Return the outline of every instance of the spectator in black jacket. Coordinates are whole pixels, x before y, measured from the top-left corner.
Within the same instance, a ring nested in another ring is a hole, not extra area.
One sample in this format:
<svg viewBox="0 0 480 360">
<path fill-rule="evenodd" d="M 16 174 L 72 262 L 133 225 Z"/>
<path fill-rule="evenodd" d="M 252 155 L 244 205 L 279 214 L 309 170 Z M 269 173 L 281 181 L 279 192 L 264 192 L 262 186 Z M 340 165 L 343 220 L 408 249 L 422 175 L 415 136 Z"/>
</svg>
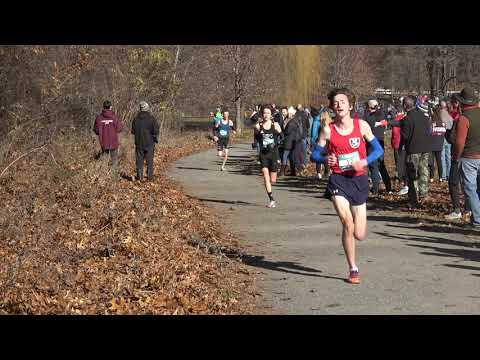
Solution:
<svg viewBox="0 0 480 360">
<path fill-rule="evenodd" d="M 250 118 L 251 124 L 254 126 L 259 122 L 262 120 L 263 109 L 261 105 L 256 105 L 254 110 Z M 258 156 L 260 153 L 260 149 L 258 136 L 259 135 L 254 132 L 253 139 L 252 148 L 257 150 Z M 257 164 L 260 164 L 259 160 Z"/>
<path fill-rule="evenodd" d="M 287 109 L 283 107 L 282 106 L 281 111 L 276 108 L 273 109 L 273 112 L 274 111 L 272 115 L 273 117 L 273 121 L 278 123 L 282 129 L 283 132 L 284 126 L 284 120 L 286 116 Z M 272 106 L 273 107 L 274 103 Z M 285 109 L 285 113 L 284 110 L 284 109 Z"/>
<path fill-rule="evenodd" d="M 377 138 L 383 149 L 385 149 L 384 140 L 385 126 L 388 124 L 384 112 L 379 108 L 378 100 L 372 99 L 367 102 L 367 109 L 364 115 L 364 119 L 370 126 L 375 137 Z M 373 162 L 369 165 L 372 181 L 372 192 L 374 195 L 378 195 L 380 180 L 382 179 L 385 185 L 386 191 L 390 193 L 392 189 L 391 184 L 391 180 L 384 162 L 384 158 L 382 155 L 378 160 Z M 371 146 L 368 146 L 367 151 L 369 155 L 372 150 Z"/>
<path fill-rule="evenodd" d="M 297 135 L 293 150 L 293 155 L 296 171 L 302 172 L 305 168 L 305 156 L 306 150 L 307 134 L 305 133 L 306 125 L 308 122 L 308 114 L 304 111 L 296 111 L 293 121 L 297 122 Z"/>
<path fill-rule="evenodd" d="M 291 175 L 295 176 L 298 165 L 296 162 L 296 158 L 294 155 L 294 151 L 297 143 L 301 138 L 301 129 L 297 120 L 296 114 L 296 110 L 291 106 L 288 110 L 288 115 L 285 121 L 285 129 L 283 143 L 283 153 L 281 165 L 281 171 L 282 175 L 286 175 L 286 171 L 289 161 L 290 163 Z"/>
<path fill-rule="evenodd" d="M 416 108 L 416 98 L 413 96 L 407 96 L 404 100 L 404 107 L 407 114 L 404 120 L 402 120 L 401 132 L 402 140 L 405 144 L 405 148 L 407 155 L 406 163 L 407 167 L 407 174 L 409 190 L 409 199 L 411 207 L 419 207 L 419 198 L 424 198 L 428 196 L 428 187 L 429 173 L 428 164 L 429 154 L 432 150 L 431 137 L 431 122 L 429 117 L 425 116 L 423 112 Z M 417 196 L 417 188 L 419 193 Z"/>
<path fill-rule="evenodd" d="M 445 139 L 446 128 L 440 116 L 438 108 L 434 108 L 430 113 L 430 117 L 432 124 L 432 152 L 429 158 L 429 164 L 430 182 L 434 182 L 435 166 L 436 162 L 438 176 L 440 183 L 442 180 L 443 166 L 441 157 Z"/>
<path fill-rule="evenodd" d="M 284 136 L 285 126 L 285 122 L 287 118 L 288 114 L 288 108 L 286 107 L 281 107 L 281 112 L 279 112 L 279 116 L 275 117 L 273 121 L 279 123 L 280 127 L 282 131 L 279 135 L 278 141 L 279 147 L 278 145 L 279 157 L 282 162 L 283 158 L 283 155 L 285 150 L 284 143 L 285 138 Z M 284 167 L 280 166 L 280 170 L 278 173 L 278 177 L 283 176 L 284 174 Z"/>
<path fill-rule="evenodd" d="M 154 179 L 153 164 L 155 143 L 158 143 L 159 133 L 159 125 L 156 119 L 150 112 L 148 103 L 141 101 L 140 104 L 140 111 L 133 120 L 131 133 L 135 136 L 136 156 L 136 166 L 137 180 L 143 180 L 143 169 L 144 161 L 147 160 L 147 172 L 148 180 L 152 181 Z"/>
</svg>

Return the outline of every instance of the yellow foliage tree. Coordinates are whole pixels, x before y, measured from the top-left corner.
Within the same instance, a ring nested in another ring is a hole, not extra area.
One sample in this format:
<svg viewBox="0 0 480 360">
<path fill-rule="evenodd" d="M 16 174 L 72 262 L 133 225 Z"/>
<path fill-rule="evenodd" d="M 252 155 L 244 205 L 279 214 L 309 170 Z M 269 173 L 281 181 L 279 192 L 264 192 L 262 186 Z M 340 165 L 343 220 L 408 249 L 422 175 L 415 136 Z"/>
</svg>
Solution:
<svg viewBox="0 0 480 360">
<path fill-rule="evenodd" d="M 315 45 L 297 45 L 293 46 L 285 46 L 278 49 L 280 56 L 284 59 L 285 81 L 285 91 L 282 100 L 284 104 L 295 104 L 299 103 L 308 104 L 316 104 L 323 100 L 324 96 L 326 79 L 327 47 Z"/>
</svg>

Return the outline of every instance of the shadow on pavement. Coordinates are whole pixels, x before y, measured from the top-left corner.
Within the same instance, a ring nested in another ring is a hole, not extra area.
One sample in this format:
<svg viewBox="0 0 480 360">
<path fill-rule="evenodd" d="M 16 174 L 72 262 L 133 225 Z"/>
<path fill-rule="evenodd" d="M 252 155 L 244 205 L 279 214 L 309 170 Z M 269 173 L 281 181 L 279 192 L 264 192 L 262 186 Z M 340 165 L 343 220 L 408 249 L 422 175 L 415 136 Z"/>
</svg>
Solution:
<svg viewBox="0 0 480 360">
<path fill-rule="evenodd" d="M 474 243 L 470 242 L 446 239 L 432 236 L 416 237 L 411 236 L 408 234 L 397 234 L 402 236 L 391 235 L 385 232 L 373 232 L 376 234 L 386 237 L 403 240 L 427 243 L 442 244 L 463 247 L 458 249 L 445 248 L 434 246 L 415 244 L 406 244 L 409 246 L 431 251 L 426 251 L 420 252 L 420 254 L 452 258 L 460 258 L 460 261 L 465 261 L 480 262 L 480 250 L 472 250 L 464 249 L 465 247 L 476 248 L 478 245 L 480 248 L 480 242 Z M 480 271 L 480 267 L 476 267 L 464 265 L 447 264 L 443 264 L 443 266 L 469 270 Z M 480 276 L 480 274 L 471 274 L 476 276 Z"/>
<path fill-rule="evenodd" d="M 404 240 L 414 241 L 427 243 L 442 244 L 457 246 L 473 248 L 480 245 L 480 241 L 476 244 L 472 242 L 453 240 L 432 236 L 413 237 L 412 234 L 398 234 L 394 235 L 384 232 L 372 232 L 382 236 L 387 237 Z"/>
<path fill-rule="evenodd" d="M 240 156 L 236 155 L 228 155 L 228 157 L 227 162 L 229 158 L 230 159 L 240 159 L 247 160 L 251 161 L 252 159 L 252 157 L 251 156 L 241 155 Z"/>
<path fill-rule="evenodd" d="M 463 265 L 448 264 L 444 264 L 444 266 L 455 268 L 463 269 L 467 270 L 480 271 L 480 267 L 471 266 Z M 473 275 L 480 276 L 480 274 L 471 274 Z"/>
<path fill-rule="evenodd" d="M 400 223 L 417 224 L 419 221 L 419 219 L 406 216 L 399 216 L 379 215 L 368 215 L 367 213 L 367 220 L 373 221 L 394 222 Z"/>
<path fill-rule="evenodd" d="M 190 197 L 200 201 L 209 202 L 219 203 L 237 205 L 245 205 L 258 206 L 258 204 L 251 203 L 237 200 L 230 201 L 228 200 L 210 199 L 202 198 Z"/>
<path fill-rule="evenodd" d="M 463 258 L 464 261 L 476 261 L 476 262 L 480 261 L 480 251 L 476 250 L 456 249 L 442 248 L 433 246 L 429 246 L 412 244 L 408 244 L 408 246 L 417 247 L 417 248 L 433 250 L 437 252 L 434 253 L 422 252 L 422 254 L 439 256 L 446 257 L 456 257 Z"/>
<path fill-rule="evenodd" d="M 327 181 L 325 179 L 318 181 L 315 177 L 315 179 L 296 176 L 280 176 L 274 186 L 275 188 L 284 188 L 289 191 L 296 192 L 303 192 L 309 194 L 324 192 Z M 261 176 L 261 171 L 260 164 L 257 164 L 257 156 L 253 154 L 251 155 L 229 155 L 226 165 L 227 172 L 235 174 Z M 215 163 L 218 167 L 222 164 L 222 160 L 218 157 Z"/>
<path fill-rule="evenodd" d="M 280 261 L 278 262 L 265 260 L 264 256 L 243 255 L 241 259 L 244 264 L 255 267 L 271 270 L 287 273 L 307 276 L 324 278 L 335 279 L 345 281 L 347 280 L 345 278 L 330 276 L 323 275 L 319 275 L 322 271 L 315 269 L 307 267 L 302 266 L 294 262 L 284 261 Z"/>
<path fill-rule="evenodd" d="M 480 232 L 475 230 L 465 229 L 458 227 L 440 226 L 424 225 L 420 225 L 414 229 L 422 230 L 427 232 L 440 233 L 453 233 L 467 235 L 475 235 L 479 236 Z M 386 224 L 390 227 L 401 228 L 409 228 L 407 227 L 398 225 Z M 436 223 L 445 225 L 445 223 L 440 221 L 435 221 L 432 223 Z M 424 220 L 429 222 L 431 220 Z M 422 219 L 417 219 L 420 220 Z"/>
<path fill-rule="evenodd" d="M 231 173 L 243 175 L 260 175 L 260 167 L 252 157 L 248 156 L 241 156 L 235 157 L 230 155 L 226 162 L 227 172 Z M 223 160 L 217 159 L 216 163 L 219 167 L 221 165 Z"/>
<path fill-rule="evenodd" d="M 196 167 L 186 167 L 178 166 L 175 168 L 179 169 L 192 170 L 198 170 L 207 171 L 211 170 L 211 169 Z"/>
</svg>

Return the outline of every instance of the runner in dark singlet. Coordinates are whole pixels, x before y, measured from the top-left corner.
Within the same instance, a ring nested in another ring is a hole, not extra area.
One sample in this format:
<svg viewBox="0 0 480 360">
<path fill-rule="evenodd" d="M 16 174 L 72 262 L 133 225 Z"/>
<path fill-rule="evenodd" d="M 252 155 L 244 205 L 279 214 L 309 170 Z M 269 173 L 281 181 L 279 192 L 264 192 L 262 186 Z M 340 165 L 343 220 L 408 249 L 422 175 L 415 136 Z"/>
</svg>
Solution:
<svg viewBox="0 0 480 360">
<path fill-rule="evenodd" d="M 331 106 L 335 112 L 335 121 L 322 129 L 319 141 L 312 154 L 312 160 L 320 163 L 327 162 L 332 171 L 326 190 L 326 197 L 331 199 L 343 226 L 342 241 L 350 271 L 348 282 L 355 284 L 360 284 L 359 272 L 355 258 L 355 239 L 362 240 L 366 237 L 367 224 L 366 203 L 369 192 L 369 187 L 366 166 L 383 155 L 383 149 L 378 141 L 374 136 L 368 123 L 358 118 L 352 118 L 351 113 L 355 103 L 355 97 L 347 88 L 333 90 L 329 95 Z M 367 158 L 366 141 L 374 148 Z M 329 140 L 328 148 L 324 147 Z"/>
<path fill-rule="evenodd" d="M 282 131 L 280 125 L 277 123 L 272 121 L 272 109 L 268 106 L 264 108 L 263 115 L 263 121 L 255 125 L 255 135 L 258 136 L 260 149 L 259 161 L 260 159 L 262 173 L 264 177 L 265 188 L 269 199 L 269 203 L 267 207 L 272 208 L 277 207 L 272 192 L 272 185 L 277 181 L 277 172 L 279 164 L 279 159 L 277 137 Z"/>
<path fill-rule="evenodd" d="M 225 165 L 228 158 L 228 147 L 230 132 L 236 133 L 233 122 L 229 118 L 229 112 L 224 110 L 223 115 L 223 119 L 219 121 L 215 124 L 215 138 L 217 142 L 217 146 L 218 156 L 225 156 L 220 170 L 225 171 Z"/>
</svg>

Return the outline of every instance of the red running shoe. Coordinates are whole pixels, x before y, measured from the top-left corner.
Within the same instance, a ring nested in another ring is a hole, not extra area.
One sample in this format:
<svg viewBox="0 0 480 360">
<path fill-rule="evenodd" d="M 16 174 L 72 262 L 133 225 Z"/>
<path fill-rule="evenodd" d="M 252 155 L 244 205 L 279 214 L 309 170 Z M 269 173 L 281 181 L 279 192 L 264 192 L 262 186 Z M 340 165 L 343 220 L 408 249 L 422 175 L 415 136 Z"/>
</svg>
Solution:
<svg viewBox="0 0 480 360">
<path fill-rule="evenodd" d="M 360 284 L 360 280 L 359 273 L 358 271 L 350 271 L 349 277 L 347 281 L 351 284 Z"/>
</svg>

